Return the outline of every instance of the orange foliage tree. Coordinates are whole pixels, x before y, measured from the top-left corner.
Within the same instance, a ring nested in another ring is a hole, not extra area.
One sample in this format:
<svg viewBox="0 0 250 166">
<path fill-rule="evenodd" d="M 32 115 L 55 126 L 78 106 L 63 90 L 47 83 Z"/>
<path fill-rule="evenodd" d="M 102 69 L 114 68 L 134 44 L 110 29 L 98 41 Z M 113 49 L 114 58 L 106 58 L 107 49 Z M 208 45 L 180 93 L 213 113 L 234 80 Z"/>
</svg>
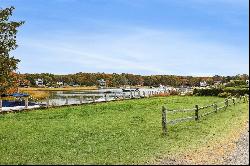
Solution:
<svg viewBox="0 0 250 166">
<path fill-rule="evenodd" d="M 15 88 L 18 80 L 17 78 L 17 74 L 13 72 L 17 69 L 17 65 L 19 61 L 19 60 L 10 55 L 11 51 L 16 49 L 17 48 L 16 37 L 17 32 L 17 28 L 23 24 L 25 22 L 21 22 L 9 21 L 9 17 L 11 16 L 14 9 L 14 7 L 4 9 L 0 9 L 0 95 L 7 93 L 10 93 L 16 90 Z"/>
</svg>

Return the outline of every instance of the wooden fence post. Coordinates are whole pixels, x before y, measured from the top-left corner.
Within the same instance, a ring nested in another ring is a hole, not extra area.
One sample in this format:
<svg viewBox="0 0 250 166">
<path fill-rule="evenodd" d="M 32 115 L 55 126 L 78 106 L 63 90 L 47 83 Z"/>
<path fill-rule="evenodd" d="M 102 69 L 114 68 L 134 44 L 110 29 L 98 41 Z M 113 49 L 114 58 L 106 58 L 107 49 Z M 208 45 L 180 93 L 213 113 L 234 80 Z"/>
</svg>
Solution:
<svg viewBox="0 0 250 166">
<path fill-rule="evenodd" d="M 104 94 L 105 100 L 106 102 L 107 100 L 107 94 Z"/>
<path fill-rule="evenodd" d="M 114 98 L 116 101 L 117 97 L 116 92 L 114 95 Z"/>
<path fill-rule="evenodd" d="M 167 119 L 166 113 L 166 109 L 163 105 L 162 110 L 162 125 L 163 135 L 166 135 L 167 133 L 167 121 L 166 117 Z"/>
<path fill-rule="evenodd" d="M 138 92 L 138 98 L 142 97 L 141 96 L 141 94 L 139 90 Z"/>
<path fill-rule="evenodd" d="M 93 102 L 95 102 L 95 95 L 93 95 Z"/>
<path fill-rule="evenodd" d="M 249 100 L 249 96 L 245 96 L 245 101 L 248 102 Z"/>
<path fill-rule="evenodd" d="M 143 96 L 145 99 L 146 96 L 145 91 L 143 91 Z"/>
<path fill-rule="evenodd" d="M 65 105 L 68 105 L 68 96 L 66 96 L 66 100 Z"/>
<path fill-rule="evenodd" d="M 132 97 L 132 91 L 130 89 L 130 100 Z"/>
<path fill-rule="evenodd" d="M 80 96 L 80 104 L 84 103 L 83 102 L 83 96 Z"/>
<path fill-rule="evenodd" d="M 212 104 L 214 105 L 214 110 L 216 114 L 217 112 L 218 108 L 217 110 L 218 107 L 216 103 Z"/>
<path fill-rule="evenodd" d="M 126 98 L 125 94 L 126 95 L 124 91 L 123 95 L 123 99 L 124 99 Z"/>
<path fill-rule="evenodd" d="M 28 97 L 25 97 L 25 109 L 29 108 L 28 107 Z"/>
<path fill-rule="evenodd" d="M 0 99 L 0 113 L 2 110 L 2 99 Z"/>
<path fill-rule="evenodd" d="M 225 106 L 227 109 L 228 105 L 228 99 L 225 99 Z"/>
<path fill-rule="evenodd" d="M 195 105 L 195 109 L 196 107 L 195 112 L 195 119 L 196 121 L 199 120 L 199 114 L 198 113 L 199 109 L 198 105 Z"/>
<path fill-rule="evenodd" d="M 47 98 L 46 102 L 46 106 L 49 107 L 49 98 Z"/>
</svg>

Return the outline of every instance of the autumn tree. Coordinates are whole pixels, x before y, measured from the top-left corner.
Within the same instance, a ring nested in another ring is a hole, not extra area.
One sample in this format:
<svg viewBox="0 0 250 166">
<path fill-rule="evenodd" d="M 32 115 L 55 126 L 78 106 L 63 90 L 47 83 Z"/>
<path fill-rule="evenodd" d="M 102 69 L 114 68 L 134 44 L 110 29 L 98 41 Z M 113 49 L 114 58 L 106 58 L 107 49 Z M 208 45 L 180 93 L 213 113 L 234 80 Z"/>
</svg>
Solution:
<svg viewBox="0 0 250 166">
<path fill-rule="evenodd" d="M 17 65 L 20 60 L 16 59 L 12 56 L 10 54 L 11 51 L 16 49 L 17 47 L 16 39 L 17 29 L 19 27 L 24 23 L 23 21 L 17 22 L 13 21 L 9 21 L 9 17 L 12 16 L 13 11 L 15 8 L 13 7 L 9 7 L 11 8 L 0 9 L 0 95 L 1 95 L 8 92 L 10 88 L 14 87 L 15 83 L 17 83 L 17 76 L 13 77 L 13 72 L 17 69 Z"/>
</svg>

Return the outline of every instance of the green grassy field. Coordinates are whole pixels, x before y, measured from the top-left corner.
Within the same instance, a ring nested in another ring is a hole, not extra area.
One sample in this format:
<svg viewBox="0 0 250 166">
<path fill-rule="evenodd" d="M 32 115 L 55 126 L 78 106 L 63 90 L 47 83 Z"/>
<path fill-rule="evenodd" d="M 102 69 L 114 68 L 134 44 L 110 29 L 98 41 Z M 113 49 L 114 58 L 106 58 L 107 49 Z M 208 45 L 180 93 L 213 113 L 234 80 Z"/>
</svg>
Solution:
<svg viewBox="0 0 250 166">
<path fill-rule="evenodd" d="M 169 136 L 162 136 L 161 123 L 161 108 L 164 104 L 169 109 L 193 108 L 195 104 L 204 105 L 210 104 L 216 101 L 223 101 L 223 98 L 211 97 L 202 97 L 172 96 L 170 97 L 158 97 L 146 99 L 120 101 L 114 102 L 84 105 L 61 108 L 57 108 L 12 114 L 0 115 L 0 164 L 136 164 L 154 160 L 155 158 L 169 154 L 173 154 L 199 148 L 206 145 L 208 141 L 217 141 L 221 139 L 227 139 L 229 133 L 243 126 L 248 117 L 248 104 L 239 104 L 234 107 L 229 107 L 227 110 L 212 114 L 204 118 L 197 122 L 193 121 L 175 125 L 169 127 Z M 173 119 L 175 114 L 168 117 Z"/>
</svg>

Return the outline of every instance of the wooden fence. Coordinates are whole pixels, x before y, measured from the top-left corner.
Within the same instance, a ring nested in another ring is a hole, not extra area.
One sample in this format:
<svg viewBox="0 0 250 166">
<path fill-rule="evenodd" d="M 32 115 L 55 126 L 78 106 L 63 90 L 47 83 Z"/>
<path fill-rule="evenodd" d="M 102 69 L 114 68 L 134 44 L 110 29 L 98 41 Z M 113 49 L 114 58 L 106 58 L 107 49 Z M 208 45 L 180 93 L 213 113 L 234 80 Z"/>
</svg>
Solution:
<svg viewBox="0 0 250 166">
<path fill-rule="evenodd" d="M 239 103 L 245 103 L 249 101 L 249 96 L 247 95 L 243 96 L 240 96 L 238 99 L 236 96 L 228 98 L 227 98 L 222 102 L 215 103 L 205 106 L 199 107 L 199 105 L 195 105 L 195 107 L 190 109 L 174 110 L 167 109 L 167 108 L 163 106 L 162 109 L 162 127 L 163 135 L 167 135 L 168 132 L 167 127 L 169 125 L 173 125 L 179 123 L 188 121 L 193 120 L 197 121 L 201 118 L 209 115 L 213 113 L 217 113 L 219 111 L 223 109 L 225 110 L 230 106 L 234 106 Z M 179 113 L 183 113 L 186 112 L 190 112 L 194 115 L 193 116 L 189 116 L 172 120 L 167 119 L 169 113 L 170 114 Z M 202 113 L 201 114 L 201 110 L 206 110 L 204 109 L 209 109 L 209 111 L 205 111 Z"/>
</svg>

